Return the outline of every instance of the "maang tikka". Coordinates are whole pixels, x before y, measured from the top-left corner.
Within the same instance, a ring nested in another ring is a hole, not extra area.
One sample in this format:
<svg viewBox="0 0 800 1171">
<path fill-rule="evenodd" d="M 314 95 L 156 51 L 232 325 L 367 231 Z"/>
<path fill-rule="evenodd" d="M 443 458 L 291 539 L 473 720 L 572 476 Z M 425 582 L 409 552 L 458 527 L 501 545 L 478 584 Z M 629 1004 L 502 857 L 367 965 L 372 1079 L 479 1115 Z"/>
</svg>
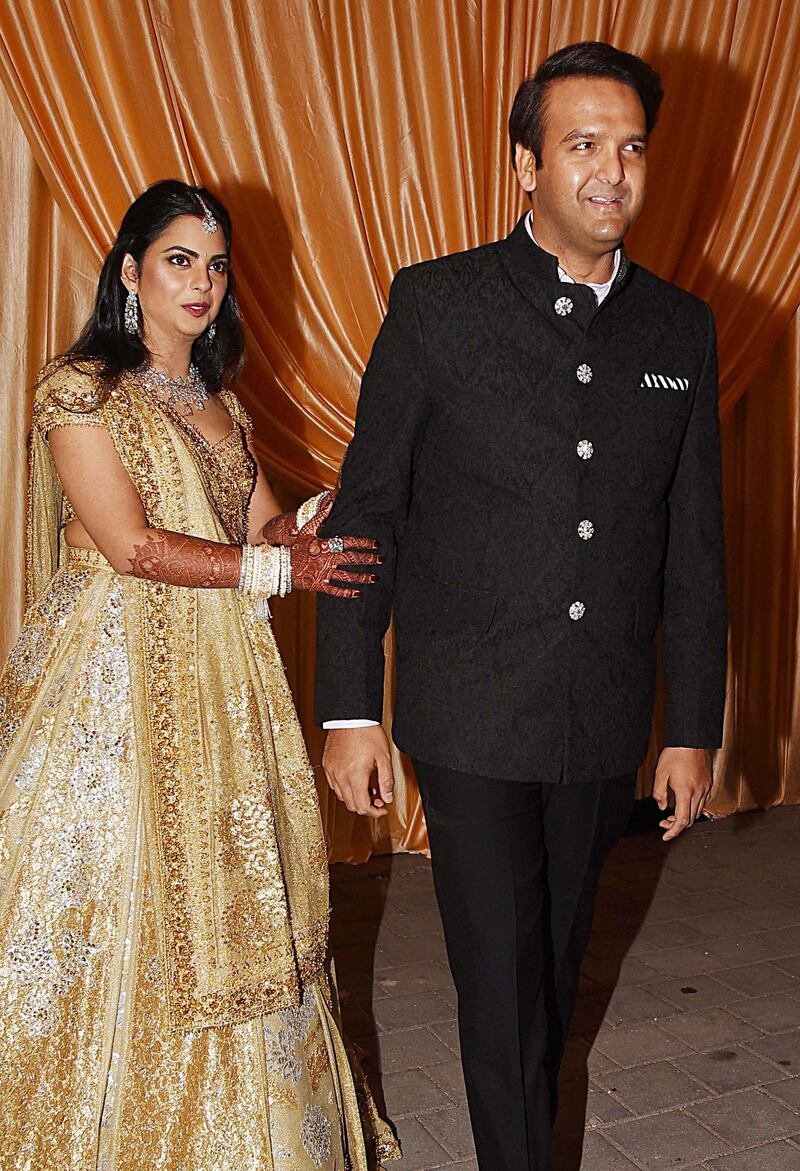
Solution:
<svg viewBox="0 0 800 1171">
<path fill-rule="evenodd" d="M 195 195 L 203 211 L 202 228 L 210 235 L 217 231 L 218 225 L 217 221 L 212 214 L 210 210 L 200 196 Z"/>
</svg>

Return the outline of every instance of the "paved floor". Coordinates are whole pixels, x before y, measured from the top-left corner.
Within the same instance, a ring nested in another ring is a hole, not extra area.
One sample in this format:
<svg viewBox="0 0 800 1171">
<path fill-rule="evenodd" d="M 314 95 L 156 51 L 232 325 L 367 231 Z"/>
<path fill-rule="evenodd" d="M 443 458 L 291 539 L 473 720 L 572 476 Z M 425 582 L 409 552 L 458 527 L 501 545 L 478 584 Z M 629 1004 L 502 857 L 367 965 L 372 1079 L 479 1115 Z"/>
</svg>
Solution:
<svg viewBox="0 0 800 1171">
<path fill-rule="evenodd" d="M 653 832 L 626 837 L 608 861 L 601 888 L 595 927 L 583 971 L 582 989 L 564 1069 L 563 1109 L 556 1141 L 556 1171 L 643 1171 L 701 1167 L 715 1171 L 800 1171 L 800 808 L 793 807 L 702 823 L 667 848 Z M 448 970 L 427 859 L 398 854 L 360 867 L 334 866 L 334 948 L 346 1022 L 378 1095 L 382 1093 L 405 1150 L 397 1171 L 476 1170 L 459 1064 L 454 992 Z"/>
</svg>

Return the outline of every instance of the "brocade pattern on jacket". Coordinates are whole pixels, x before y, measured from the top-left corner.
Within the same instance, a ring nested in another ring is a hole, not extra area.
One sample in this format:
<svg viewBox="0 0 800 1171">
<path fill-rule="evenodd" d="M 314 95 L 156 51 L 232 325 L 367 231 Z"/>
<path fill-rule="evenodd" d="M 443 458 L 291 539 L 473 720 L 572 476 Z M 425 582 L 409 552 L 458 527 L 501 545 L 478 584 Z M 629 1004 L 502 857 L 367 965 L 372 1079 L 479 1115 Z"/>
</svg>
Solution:
<svg viewBox="0 0 800 1171">
<path fill-rule="evenodd" d="M 333 596 L 318 599 L 316 719 L 382 718 L 384 674 L 383 635 L 394 610 L 397 675 L 393 733 L 397 747 L 422 761 L 463 772 L 509 779 L 570 783 L 625 774 L 637 768 L 646 755 L 652 719 L 660 618 L 667 695 L 664 740 L 667 745 L 713 749 L 721 743 L 727 661 L 727 628 L 715 328 L 710 306 L 622 256 L 612 288 L 599 306 L 590 287 L 559 281 L 557 260 L 532 242 L 522 218 L 507 239 L 402 269 L 393 280 L 388 310 L 362 380 L 354 435 L 342 467 L 341 488 L 321 535 L 356 531 L 379 540 L 384 561 L 378 583 L 351 611 Z"/>
</svg>

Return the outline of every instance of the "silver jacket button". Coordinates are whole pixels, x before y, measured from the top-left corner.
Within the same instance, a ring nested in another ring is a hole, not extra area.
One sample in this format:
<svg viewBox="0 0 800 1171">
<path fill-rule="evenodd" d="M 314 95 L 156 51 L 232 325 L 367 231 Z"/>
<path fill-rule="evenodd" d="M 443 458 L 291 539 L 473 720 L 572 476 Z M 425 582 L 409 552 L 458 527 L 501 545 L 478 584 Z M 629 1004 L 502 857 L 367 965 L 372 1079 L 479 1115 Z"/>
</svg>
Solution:
<svg viewBox="0 0 800 1171">
<path fill-rule="evenodd" d="M 577 453 L 580 458 L 584 460 L 589 460 L 592 456 L 594 451 L 593 444 L 588 439 L 582 439 L 577 446 Z"/>
<path fill-rule="evenodd" d="M 576 373 L 578 380 L 582 383 L 587 384 L 591 382 L 593 376 L 593 372 L 590 366 L 584 363 L 578 367 Z"/>
<path fill-rule="evenodd" d="M 582 602 L 578 601 L 572 604 L 569 609 L 569 616 L 574 622 L 579 620 L 585 615 L 585 606 Z"/>
<path fill-rule="evenodd" d="M 592 538 L 594 534 L 594 525 L 589 519 L 583 519 L 578 526 L 578 534 L 581 539 L 588 540 Z"/>
<path fill-rule="evenodd" d="M 560 316 L 565 316 L 570 314 L 573 309 L 573 302 L 569 297 L 563 296 L 557 299 L 554 305 L 555 312 Z"/>
</svg>

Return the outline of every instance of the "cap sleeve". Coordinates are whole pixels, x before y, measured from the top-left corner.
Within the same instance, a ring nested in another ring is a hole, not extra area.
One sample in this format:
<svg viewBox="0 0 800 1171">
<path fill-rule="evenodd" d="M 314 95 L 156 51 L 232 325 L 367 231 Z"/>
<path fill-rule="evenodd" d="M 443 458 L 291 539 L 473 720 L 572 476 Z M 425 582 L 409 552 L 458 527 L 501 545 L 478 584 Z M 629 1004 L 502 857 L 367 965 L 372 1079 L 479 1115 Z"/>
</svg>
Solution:
<svg viewBox="0 0 800 1171">
<path fill-rule="evenodd" d="M 33 409 L 33 424 L 43 436 L 56 427 L 71 426 L 107 426 L 106 411 L 107 389 L 102 379 L 88 366 L 78 369 L 61 359 L 46 366 L 37 384 Z"/>
</svg>

